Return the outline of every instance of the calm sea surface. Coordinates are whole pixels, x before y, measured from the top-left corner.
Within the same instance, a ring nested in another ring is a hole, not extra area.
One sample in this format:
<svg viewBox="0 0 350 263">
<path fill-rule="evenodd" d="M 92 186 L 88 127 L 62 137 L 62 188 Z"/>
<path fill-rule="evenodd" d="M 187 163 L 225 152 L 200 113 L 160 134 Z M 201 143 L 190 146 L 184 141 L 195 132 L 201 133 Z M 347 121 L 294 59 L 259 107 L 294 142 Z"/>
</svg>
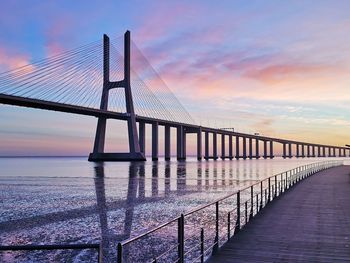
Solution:
<svg viewBox="0 0 350 263">
<path fill-rule="evenodd" d="M 323 158 L 284 159 L 278 158 L 272 160 L 208 161 L 199 162 L 190 158 L 185 162 L 176 162 L 114 163 L 97 164 L 88 162 L 85 158 L 0 158 L 0 245 L 91 243 L 103 242 L 105 249 L 105 261 L 115 260 L 117 242 L 137 235 L 185 212 L 275 174 L 306 164 L 327 159 Z M 0 262 L 93 262 L 97 259 L 94 251 L 60 251 L 48 252 L 7 252 L 0 253 Z"/>
</svg>

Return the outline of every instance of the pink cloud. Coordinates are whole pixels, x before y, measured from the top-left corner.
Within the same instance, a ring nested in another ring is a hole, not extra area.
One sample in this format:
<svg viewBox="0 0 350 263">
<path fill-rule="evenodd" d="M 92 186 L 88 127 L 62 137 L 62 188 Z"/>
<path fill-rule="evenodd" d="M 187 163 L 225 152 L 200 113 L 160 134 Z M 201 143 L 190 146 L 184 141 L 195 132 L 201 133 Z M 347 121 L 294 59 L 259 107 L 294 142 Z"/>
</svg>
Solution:
<svg viewBox="0 0 350 263">
<path fill-rule="evenodd" d="M 6 71 L 15 69 L 30 64 L 30 56 L 28 55 L 20 54 L 16 54 L 13 52 L 3 47 L 0 47 L 0 71 Z M 29 70 L 33 69 L 29 65 L 28 70 Z"/>
</svg>

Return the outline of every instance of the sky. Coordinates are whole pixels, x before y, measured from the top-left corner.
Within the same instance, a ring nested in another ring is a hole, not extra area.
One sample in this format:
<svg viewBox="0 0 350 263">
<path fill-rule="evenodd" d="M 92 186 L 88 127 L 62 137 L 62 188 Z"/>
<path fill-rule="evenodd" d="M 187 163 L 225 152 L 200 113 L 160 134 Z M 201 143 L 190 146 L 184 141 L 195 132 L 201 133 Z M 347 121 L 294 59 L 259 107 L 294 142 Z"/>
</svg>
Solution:
<svg viewBox="0 0 350 263">
<path fill-rule="evenodd" d="M 100 39 L 104 33 L 113 36 L 120 36 L 129 29 L 133 40 L 172 91 L 199 125 L 218 127 L 233 127 L 239 131 L 325 144 L 343 145 L 350 142 L 350 94 L 349 89 L 350 43 L 350 1 L 276 1 L 270 0 L 252 1 L 85 1 L 2 1 L 0 12 L 0 73 Z M 87 155 L 92 148 L 96 124 L 96 118 L 55 112 L 0 105 L 0 155 Z M 107 137 L 107 151 L 122 151 L 127 149 L 125 124 L 116 121 L 108 124 Z M 194 152 L 194 137 L 189 140 L 189 153 Z"/>
</svg>

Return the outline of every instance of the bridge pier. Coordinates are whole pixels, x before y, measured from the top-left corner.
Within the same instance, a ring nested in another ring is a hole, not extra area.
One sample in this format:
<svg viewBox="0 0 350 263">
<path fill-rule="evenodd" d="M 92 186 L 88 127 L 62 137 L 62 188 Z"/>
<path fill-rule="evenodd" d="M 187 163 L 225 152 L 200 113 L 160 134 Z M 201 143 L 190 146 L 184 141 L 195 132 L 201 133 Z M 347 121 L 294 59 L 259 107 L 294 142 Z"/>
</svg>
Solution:
<svg viewBox="0 0 350 263">
<path fill-rule="evenodd" d="M 152 161 L 158 161 L 158 146 L 159 148 L 158 141 L 159 137 L 158 130 L 159 129 L 158 122 L 154 122 L 156 123 L 152 123 Z"/>
<path fill-rule="evenodd" d="M 250 141 L 248 141 L 249 145 L 249 159 L 252 159 L 253 157 L 253 151 L 252 147 L 253 149 L 252 144 L 252 139 L 251 136 L 248 140 Z"/>
<path fill-rule="evenodd" d="M 258 159 L 260 158 L 259 147 L 259 140 L 257 137 L 255 140 L 256 145 L 255 154 L 255 158 Z"/>
<path fill-rule="evenodd" d="M 283 143 L 283 154 L 282 156 L 285 160 L 286 156 L 286 143 Z"/>
<path fill-rule="evenodd" d="M 207 131 L 205 131 L 205 154 L 204 159 L 207 160 L 209 159 L 209 132 Z"/>
<path fill-rule="evenodd" d="M 322 154 L 323 156 L 321 157 L 326 157 L 326 149 L 323 145 L 322 150 Z"/>
<path fill-rule="evenodd" d="M 321 151 L 321 147 L 320 146 L 316 146 L 318 147 L 317 153 L 318 151 L 318 157 L 322 157 Z"/>
<path fill-rule="evenodd" d="M 301 144 L 302 150 L 302 158 L 306 157 L 305 156 L 305 145 L 303 144 Z"/>
<path fill-rule="evenodd" d="M 146 131 L 145 124 L 144 122 L 139 122 L 139 138 L 140 150 L 144 155 L 145 153 L 145 135 Z"/>
<path fill-rule="evenodd" d="M 165 125 L 164 131 L 165 135 L 165 142 L 164 146 L 165 156 L 165 160 L 170 160 L 171 158 L 171 127 L 169 125 Z"/>
<path fill-rule="evenodd" d="M 108 111 L 108 104 L 109 90 L 117 88 L 124 88 L 126 105 L 128 133 L 129 147 L 129 152 L 123 153 L 104 153 L 106 126 L 107 117 L 98 117 L 94 146 L 93 151 L 89 156 L 88 161 L 146 161 L 145 154 L 141 151 L 138 137 L 136 121 L 136 116 L 134 110 L 130 80 L 130 33 L 128 30 L 124 36 L 124 79 L 119 81 L 113 82 L 110 81 L 110 41 L 108 36 L 104 34 L 103 41 L 103 85 L 100 106 L 100 110 L 104 111 Z"/>
<path fill-rule="evenodd" d="M 273 159 L 274 157 L 273 146 L 273 142 L 271 139 L 270 144 L 270 159 Z"/>
<path fill-rule="evenodd" d="M 221 134 L 221 159 L 225 160 L 224 159 L 226 158 L 225 151 L 225 134 Z"/>
<path fill-rule="evenodd" d="M 263 158 L 266 159 L 267 159 L 267 142 L 265 139 L 263 142 L 264 149 L 264 153 Z"/>
<path fill-rule="evenodd" d="M 299 158 L 300 156 L 299 148 L 299 144 L 297 142 L 296 147 L 296 157 Z"/>
<path fill-rule="evenodd" d="M 289 142 L 288 147 L 289 158 L 292 158 L 292 144 L 290 143 Z"/>
<path fill-rule="evenodd" d="M 232 160 L 233 158 L 233 148 L 232 143 L 233 143 L 232 139 L 232 135 L 230 133 L 229 138 L 229 159 Z"/>
<path fill-rule="evenodd" d="M 310 152 L 310 145 L 307 145 L 307 157 L 311 157 Z"/>
<path fill-rule="evenodd" d="M 200 127 L 197 133 L 197 160 L 201 160 L 202 158 L 202 128 Z"/>
<path fill-rule="evenodd" d="M 246 150 L 247 152 L 246 145 L 246 137 L 242 137 L 243 139 L 243 159 L 245 160 L 247 157 L 247 153 Z"/>
<path fill-rule="evenodd" d="M 240 156 L 239 140 L 239 136 L 236 136 L 236 159 L 239 160 Z"/>
<path fill-rule="evenodd" d="M 177 129 L 177 160 L 184 160 L 184 153 L 183 149 L 184 143 L 184 131 L 183 126 L 178 126 Z"/>
<path fill-rule="evenodd" d="M 216 160 L 218 159 L 217 150 L 217 133 L 215 132 L 213 132 L 213 159 Z"/>
</svg>

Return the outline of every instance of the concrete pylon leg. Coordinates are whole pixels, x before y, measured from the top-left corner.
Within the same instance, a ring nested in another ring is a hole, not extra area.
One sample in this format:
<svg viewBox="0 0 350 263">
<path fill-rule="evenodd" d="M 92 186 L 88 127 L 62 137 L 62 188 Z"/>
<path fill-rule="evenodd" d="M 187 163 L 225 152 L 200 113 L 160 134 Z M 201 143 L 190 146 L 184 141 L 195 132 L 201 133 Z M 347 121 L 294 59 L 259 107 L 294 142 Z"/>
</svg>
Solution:
<svg viewBox="0 0 350 263">
<path fill-rule="evenodd" d="M 205 158 L 204 156 L 205 160 L 207 160 L 209 159 L 209 132 L 207 131 L 205 131 Z"/>
<path fill-rule="evenodd" d="M 252 159 L 253 157 L 253 151 L 252 142 L 252 138 L 250 138 L 248 139 L 249 149 L 249 159 Z"/>
<path fill-rule="evenodd" d="M 239 141 L 239 136 L 236 136 L 236 159 L 238 160 L 240 158 L 240 154 Z"/>
<path fill-rule="evenodd" d="M 233 148 L 232 143 L 233 143 L 232 139 L 232 135 L 229 135 L 229 159 L 232 160 L 233 158 Z"/>
<path fill-rule="evenodd" d="M 283 158 L 286 158 L 286 145 L 287 144 L 283 143 Z"/>
<path fill-rule="evenodd" d="M 224 159 L 225 159 L 226 155 L 225 150 L 225 134 L 221 134 L 221 158 Z"/>
<path fill-rule="evenodd" d="M 164 147 L 165 153 L 165 160 L 170 160 L 171 156 L 171 147 L 170 149 L 171 145 L 170 141 L 171 139 L 171 133 L 170 126 L 166 125 L 164 130 L 165 132 L 165 143 Z"/>
<path fill-rule="evenodd" d="M 139 122 L 139 137 L 140 151 L 145 154 L 145 136 L 146 130 L 145 123 L 143 122 Z"/>
<path fill-rule="evenodd" d="M 201 128 L 200 128 L 197 133 L 197 160 L 201 160 L 202 158 L 202 132 Z"/>
<path fill-rule="evenodd" d="M 288 144 L 289 148 L 289 158 L 292 158 L 292 147 L 291 143 Z"/>
<path fill-rule="evenodd" d="M 247 157 L 246 140 L 246 137 L 243 137 L 243 159 L 245 160 Z"/>
<path fill-rule="evenodd" d="M 183 128 L 182 126 L 178 126 L 177 129 L 177 160 L 183 160 Z"/>
<path fill-rule="evenodd" d="M 152 159 L 153 161 L 157 161 L 158 159 L 158 122 L 154 123 L 152 123 Z"/>
<path fill-rule="evenodd" d="M 263 158 L 266 159 L 267 159 L 267 142 L 265 139 L 263 142 L 264 150 L 264 154 Z"/>
<path fill-rule="evenodd" d="M 296 157 L 299 158 L 300 157 L 299 148 L 299 144 L 296 144 Z"/>
<path fill-rule="evenodd" d="M 273 145 L 273 141 L 271 139 L 270 144 L 270 159 L 273 159 L 274 157 Z"/>
<path fill-rule="evenodd" d="M 255 158 L 258 159 L 260 158 L 259 149 L 259 140 L 257 137 L 255 140 L 256 145 L 255 154 Z"/>
<path fill-rule="evenodd" d="M 216 160 L 218 158 L 217 153 L 217 134 L 215 131 L 213 134 L 213 159 Z"/>
</svg>

